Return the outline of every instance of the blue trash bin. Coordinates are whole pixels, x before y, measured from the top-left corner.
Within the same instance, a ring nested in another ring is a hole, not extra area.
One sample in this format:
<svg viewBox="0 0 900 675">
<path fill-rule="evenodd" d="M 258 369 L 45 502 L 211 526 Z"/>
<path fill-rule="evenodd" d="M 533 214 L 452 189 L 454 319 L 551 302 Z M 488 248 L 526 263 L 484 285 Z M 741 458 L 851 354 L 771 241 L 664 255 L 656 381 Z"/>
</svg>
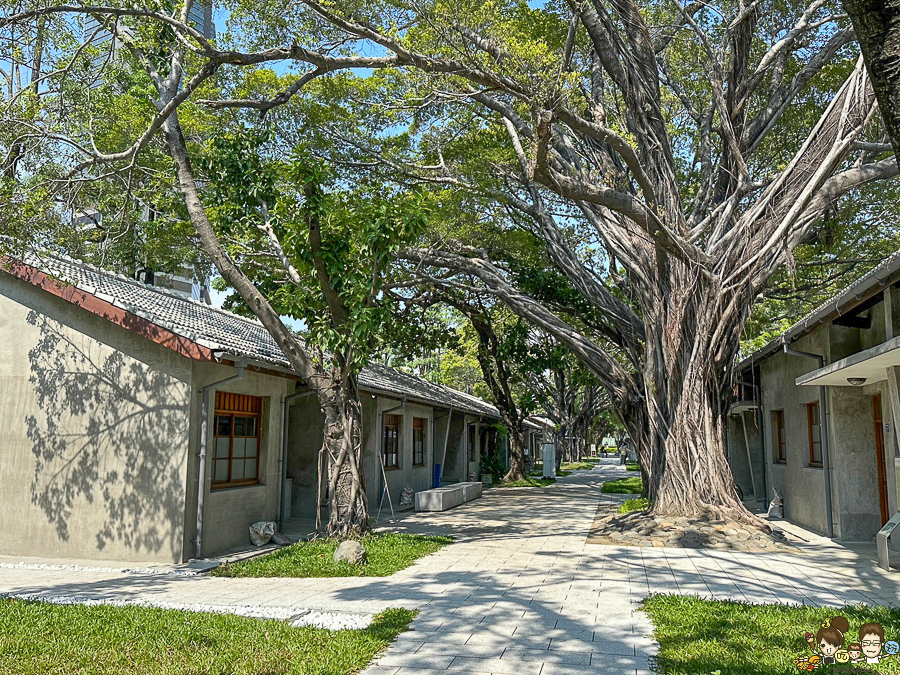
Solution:
<svg viewBox="0 0 900 675">
<path fill-rule="evenodd" d="M 433 469 L 433 488 L 437 488 L 440 487 L 441 468 L 441 464 L 435 463 Z"/>
</svg>

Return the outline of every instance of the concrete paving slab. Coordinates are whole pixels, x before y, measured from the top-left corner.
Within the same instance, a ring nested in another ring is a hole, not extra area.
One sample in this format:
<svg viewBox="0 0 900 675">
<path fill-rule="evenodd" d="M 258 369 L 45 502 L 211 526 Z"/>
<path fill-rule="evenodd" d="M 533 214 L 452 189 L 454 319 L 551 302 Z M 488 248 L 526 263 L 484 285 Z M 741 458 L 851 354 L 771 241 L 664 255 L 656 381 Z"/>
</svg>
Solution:
<svg viewBox="0 0 900 675">
<path fill-rule="evenodd" d="M 874 546 L 844 545 L 785 524 L 810 543 L 801 545 L 802 554 L 752 554 L 730 551 L 605 546 L 585 543 L 599 503 L 616 499 L 598 492 L 603 481 L 626 475 L 620 466 L 604 466 L 592 471 L 578 472 L 543 490 L 490 488 L 477 500 L 440 513 L 409 513 L 389 528 L 413 533 L 454 535 L 455 543 L 390 577 L 337 579 L 233 579 L 196 576 L 197 569 L 170 567 L 155 569 L 110 562 L 62 567 L 58 561 L 0 559 L 0 595 L 31 594 L 116 600 L 149 599 L 160 602 L 193 602 L 234 607 L 249 605 L 279 609 L 379 612 L 389 607 L 403 606 L 420 610 L 411 632 L 403 634 L 369 670 L 367 675 L 445 672 L 449 668 L 503 674 L 515 662 L 515 675 L 527 675 L 533 664 L 540 665 L 539 675 L 649 673 L 649 660 L 657 651 L 650 622 L 639 607 L 647 594 L 655 592 L 696 594 L 711 598 L 837 606 L 848 602 L 895 603 L 900 594 L 900 575 L 885 573 L 874 566 Z M 562 663 L 564 658 L 580 658 L 590 653 L 589 663 Z M 499 664 L 500 670 L 481 670 Z"/>
</svg>

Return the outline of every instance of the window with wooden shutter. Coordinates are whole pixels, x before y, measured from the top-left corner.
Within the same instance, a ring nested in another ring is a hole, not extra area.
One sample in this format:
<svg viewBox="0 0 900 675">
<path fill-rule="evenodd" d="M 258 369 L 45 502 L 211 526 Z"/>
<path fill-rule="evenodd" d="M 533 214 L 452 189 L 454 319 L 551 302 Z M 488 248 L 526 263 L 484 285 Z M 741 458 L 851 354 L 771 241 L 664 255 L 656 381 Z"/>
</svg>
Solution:
<svg viewBox="0 0 900 675">
<path fill-rule="evenodd" d="M 822 434 L 819 402 L 814 402 L 807 405 L 808 432 L 809 442 L 809 466 L 822 467 L 822 451 L 821 432 Z"/>
<path fill-rule="evenodd" d="M 389 414 L 384 416 L 383 443 L 383 462 L 385 468 L 399 468 L 400 431 L 402 418 L 398 415 Z"/>
<path fill-rule="evenodd" d="M 413 466 L 424 466 L 425 462 L 426 418 L 413 418 Z"/>
<path fill-rule="evenodd" d="M 259 483 L 259 468 L 262 402 L 262 398 L 258 397 L 227 392 L 216 392 L 214 432 L 214 443 L 211 454 L 212 488 L 218 488 L 252 485 Z"/>
<path fill-rule="evenodd" d="M 772 412 L 773 424 L 773 433 L 772 437 L 773 447 L 773 458 L 776 463 L 786 463 L 786 446 L 785 433 L 784 410 L 776 410 Z"/>
</svg>

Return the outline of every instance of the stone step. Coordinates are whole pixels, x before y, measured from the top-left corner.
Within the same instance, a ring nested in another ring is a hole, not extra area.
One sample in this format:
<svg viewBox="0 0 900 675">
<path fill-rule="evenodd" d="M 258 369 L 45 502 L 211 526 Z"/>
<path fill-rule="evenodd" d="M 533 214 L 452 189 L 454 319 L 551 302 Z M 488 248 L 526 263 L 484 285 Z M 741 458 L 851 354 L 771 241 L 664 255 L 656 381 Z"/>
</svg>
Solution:
<svg viewBox="0 0 900 675">
<path fill-rule="evenodd" d="M 415 496 L 415 511 L 444 511 L 482 496 L 482 482 L 463 482 L 417 492 Z"/>
</svg>

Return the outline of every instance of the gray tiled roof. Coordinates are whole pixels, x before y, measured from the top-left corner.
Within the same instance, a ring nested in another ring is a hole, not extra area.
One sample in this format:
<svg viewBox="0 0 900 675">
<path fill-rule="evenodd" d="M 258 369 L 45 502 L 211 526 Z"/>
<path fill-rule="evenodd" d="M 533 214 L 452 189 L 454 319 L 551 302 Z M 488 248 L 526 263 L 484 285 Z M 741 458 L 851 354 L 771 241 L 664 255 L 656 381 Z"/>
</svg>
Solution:
<svg viewBox="0 0 900 675">
<path fill-rule="evenodd" d="M 62 256 L 28 253 L 16 257 L 26 264 L 115 306 L 209 349 L 241 357 L 245 357 L 285 368 L 291 367 L 275 341 L 260 323 L 113 273 Z M 499 413 L 494 406 L 476 397 L 379 364 L 374 364 L 365 368 L 360 375 L 360 388 L 367 391 L 418 400 L 440 406 L 497 418 Z"/>
<path fill-rule="evenodd" d="M 744 369 L 765 358 L 781 348 L 782 344 L 787 344 L 808 332 L 834 314 L 840 314 L 850 305 L 873 289 L 883 287 L 889 280 L 894 279 L 900 270 L 900 250 L 886 258 L 870 271 L 811 311 L 780 335 L 740 362 L 739 368 Z"/>
<path fill-rule="evenodd" d="M 377 393 L 381 392 L 405 395 L 443 406 L 492 417 L 499 417 L 498 411 L 494 406 L 475 396 L 441 385 L 430 382 L 414 375 L 379 364 L 372 364 L 364 368 L 360 376 L 360 388 Z"/>
</svg>

